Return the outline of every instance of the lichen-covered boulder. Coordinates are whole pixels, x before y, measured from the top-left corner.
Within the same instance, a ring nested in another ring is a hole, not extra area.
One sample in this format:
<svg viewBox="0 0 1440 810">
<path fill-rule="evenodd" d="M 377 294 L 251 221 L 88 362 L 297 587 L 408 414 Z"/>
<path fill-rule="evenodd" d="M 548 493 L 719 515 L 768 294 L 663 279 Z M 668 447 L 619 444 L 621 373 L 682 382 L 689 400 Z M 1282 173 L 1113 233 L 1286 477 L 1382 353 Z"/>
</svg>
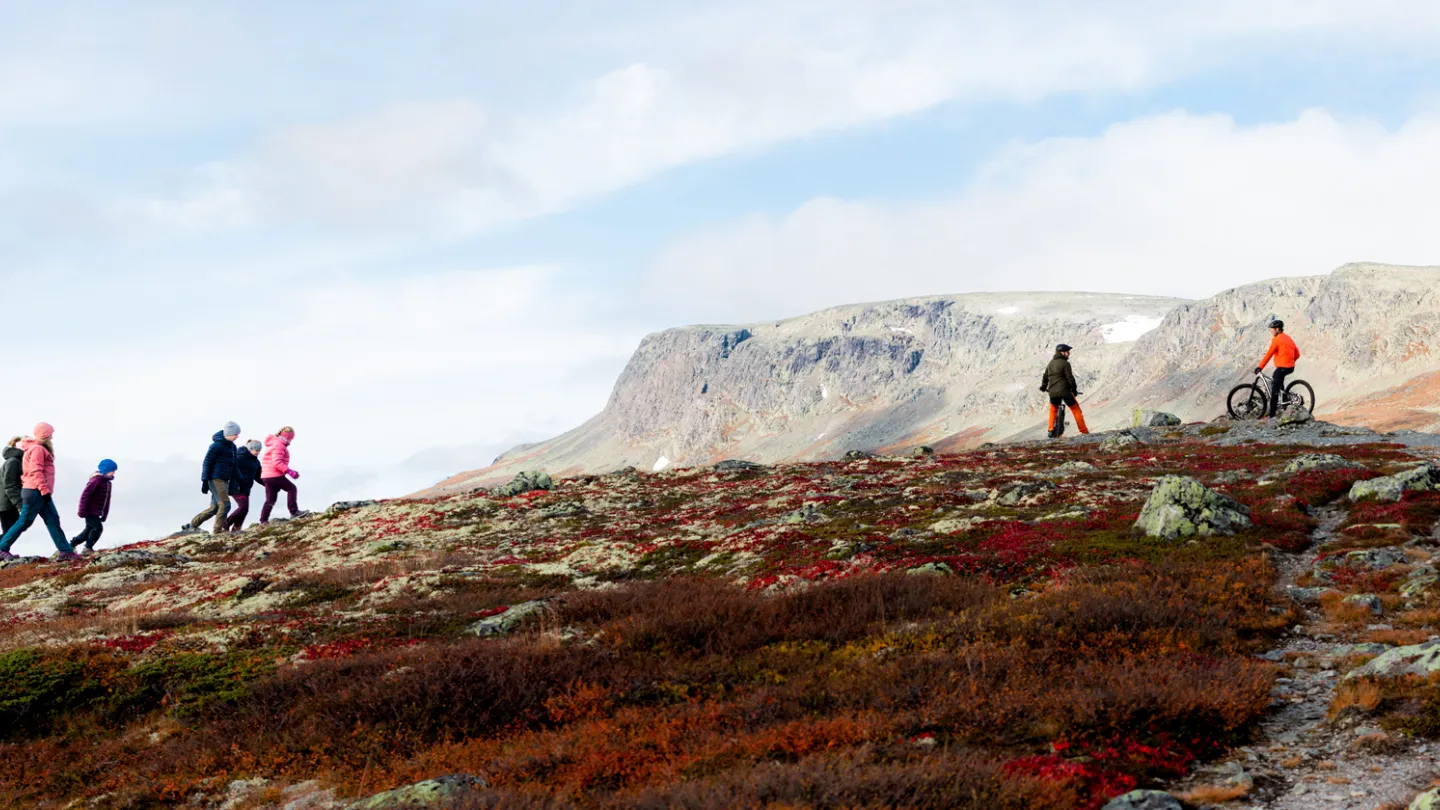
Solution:
<svg viewBox="0 0 1440 810">
<path fill-rule="evenodd" d="M 466 632 L 483 637 L 503 635 L 512 631 L 529 618 L 543 611 L 547 604 L 542 600 L 535 600 L 510 606 L 505 611 L 483 619 L 469 626 Z"/>
<path fill-rule="evenodd" d="M 1426 463 L 1396 474 L 1355 482 L 1349 493 L 1349 500 L 1355 502 L 1367 500 L 1399 501 L 1406 491 L 1433 491 L 1440 490 L 1440 467 L 1432 463 Z"/>
<path fill-rule="evenodd" d="M 1387 651 L 1371 661 L 1353 670 L 1346 676 L 1346 680 L 1361 677 L 1389 677 L 1416 676 L 1423 678 L 1440 672 L 1440 641 L 1428 641 L 1421 644 L 1395 648 Z"/>
<path fill-rule="evenodd" d="M 1352 594 L 1347 596 L 1342 600 L 1344 604 L 1357 606 L 1368 610 L 1374 615 L 1381 615 L 1383 612 L 1383 606 L 1382 602 L 1378 596 L 1374 594 Z"/>
<path fill-rule="evenodd" d="M 510 497 L 538 490 L 553 490 L 554 486 L 552 479 L 547 473 L 540 471 L 523 471 L 518 474 L 508 483 L 493 490 L 492 494 L 497 497 Z"/>
<path fill-rule="evenodd" d="M 1405 583 L 1401 585 L 1399 592 L 1402 597 L 1408 600 L 1419 600 L 1437 590 L 1435 586 L 1440 582 L 1440 577 L 1433 566 L 1421 566 L 1408 573 Z"/>
<path fill-rule="evenodd" d="M 1181 802 L 1169 793 L 1153 790 L 1137 790 L 1114 798 L 1104 805 L 1103 810 L 1184 810 Z"/>
<path fill-rule="evenodd" d="M 1132 449 L 1143 443 L 1137 437 L 1126 431 L 1122 431 L 1107 436 L 1100 442 L 1099 449 L 1102 453 L 1124 452 Z"/>
<path fill-rule="evenodd" d="M 377 500 L 355 500 L 353 501 L 339 501 L 332 504 L 326 511 L 329 514 L 333 514 L 368 507 L 376 504 Z"/>
<path fill-rule="evenodd" d="M 946 563 L 942 562 L 931 562 L 908 569 L 906 573 L 912 575 L 936 575 L 947 576 L 954 573 L 953 569 Z"/>
<path fill-rule="evenodd" d="M 923 458 L 932 456 L 936 453 L 932 446 L 922 445 L 913 449 L 910 456 L 917 458 Z"/>
<path fill-rule="evenodd" d="M 1039 500 L 1048 492 L 1057 489 L 1054 483 L 1043 480 L 1016 485 L 1000 490 L 992 490 L 990 497 L 997 505 L 1006 506 L 1013 506 L 1033 503 Z"/>
<path fill-rule="evenodd" d="M 1158 480 L 1135 525 L 1136 529 L 1149 536 L 1167 539 L 1179 539 L 1199 536 L 1228 535 L 1250 528 L 1253 524 L 1247 507 L 1220 493 L 1206 487 L 1194 478 L 1182 476 L 1163 476 Z"/>
<path fill-rule="evenodd" d="M 1132 427 L 1170 427 L 1182 425 L 1182 420 L 1176 415 L 1164 412 L 1140 409 L 1135 409 L 1132 415 Z"/>
<path fill-rule="evenodd" d="M 384 792 L 348 805 L 347 810 L 425 810 L 447 806 L 456 801 L 488 787 L 488 783 L 483 778 L 462 774 L 444 776 Z"/>
<path fill-rule="evenodd" d="M 714 465 L 713 469 L 723 472 L 728 471 L 763 471 L 767 469 L 766 465 L 746 460 L 738 459 L 727 459 L 719 462 Z"/>
<path fill-rule="evenodd" d="M 1281 426 L 1303 425 L 1313 421 L 1313 416 L 1310 411 L 1302 406 L 1295 406 L 1286 408 L 1279 413 L 1277 422 Z"/>
<path fill-rule="evenodd" d="M 1406 557 L 1402 549 L 1393 546 L 1377 548 L 1357 550 L 1346 553 L 1343 559 L 1343 563 L 1346 567 L 1355 568 L 1363 568 L 1374 571 L 1381 571 L 1405 561 Z"/>
<path fill-rule="evenodd" d="M 1365 469 L 1365 467 L 1342 456 L 1324 453 L 1310 453 L 1294 457 L 1284 466 L 1284 472 L 1288 474 L 1310 471 L 1323 471 L 1343 469 Z"/>
<path fill-rule="evenodd" d="M 826 522 L 830 519 L 819 509 L 820 504 L 813 502 L 806 502 L 798 509 L 784 516 L 780 522 L 786 524 L 805 524 Z"/>
</svg>

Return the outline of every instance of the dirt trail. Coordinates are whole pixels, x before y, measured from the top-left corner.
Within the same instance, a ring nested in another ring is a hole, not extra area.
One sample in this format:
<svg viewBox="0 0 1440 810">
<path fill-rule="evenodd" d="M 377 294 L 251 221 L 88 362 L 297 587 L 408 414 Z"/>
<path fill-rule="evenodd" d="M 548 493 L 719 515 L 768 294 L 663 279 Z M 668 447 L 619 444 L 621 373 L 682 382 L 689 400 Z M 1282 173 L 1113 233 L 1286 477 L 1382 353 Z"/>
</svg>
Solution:
<svg viewBox="0 0 1440 810">
<path fill-rule="evenodd" d="M 1276 709 L 1261 723 L 1254 742 L 1236 750 L 1227 760 L 1200 768 L 1174 790 L 1177 794 L 1201 785 L 1224 786 L 1252 785 L 1248 795 L 1225 806 L 1272 810 L 1313 810 L 1318 807 L 1370 810 L 1394 803 L 1402 807 L 1440 772 L 1440 745 L 1390 736 L 1380 737 L 1381 730 L 1360 719 L 1327 720 L 1329 705 L 1343 673 L 1336 670 L 1355 647 L 1356 639 L 1326 633 L 1320 613 L 1315 605 L 1301 605 L 1307 617 L 1278 648 L 1263 655 L 1268 661 L 1289 662 L 1291 673 L 1278 681 L 1273 694 Z M 1277 553 L 1275 560 L 1281 572 L 1279 588 L 1287 592 L 1333 540 L 1347 513 L 1342 507 L 1328 507 L 1315 514 L 1320 521 L 1311 550 L 1298 554 Z"/>
</svg>

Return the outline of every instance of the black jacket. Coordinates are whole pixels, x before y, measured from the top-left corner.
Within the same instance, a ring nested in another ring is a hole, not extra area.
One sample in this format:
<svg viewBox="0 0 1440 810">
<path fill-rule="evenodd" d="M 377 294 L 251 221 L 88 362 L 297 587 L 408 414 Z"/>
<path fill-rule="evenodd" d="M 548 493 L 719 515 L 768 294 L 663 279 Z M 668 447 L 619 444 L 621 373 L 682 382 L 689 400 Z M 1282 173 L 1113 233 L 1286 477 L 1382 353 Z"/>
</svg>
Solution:
<svg viewBox="0 0 1440 810">
<path fill-rule="evenodd" d="M 1057 352 L 1046 368 L 1042 378 L 1040 389 L 1052 397 L 1064 397 L 1068 395 L 1074 395 L 1078 393 L 1078 387 L 1069 362 L 1061 353 Z"/>
<path fill-rule="evenodd" d="M 206 454 L 202 467 L 201 481 L 207 483 L 213 480 L 222 480 L 228 482 L 235 477 L 237 448 L 234 442 L 226 439 L 222 431 L 214 434 L 212 443 Z"/>
<path fill-rule="evenodd" d="M 21 485 L 23 451 L 17 447 L 5 447 L 3 451 L 3 464 L 0 464 L 0 510 L 18 510 L 22 507 L 21 498 Z"/>
<path fill-rule="evenodd" d="M 261 469 L 261 463 L 258 457 L 252 454 L 248 449 L 241 448 L 236 450 L 235 463 L 236 471 L 230 482 L 229 490 L 231 494 L 246 496 L 250 494 L 253 485 L 260 481 Z"/>
</svg>

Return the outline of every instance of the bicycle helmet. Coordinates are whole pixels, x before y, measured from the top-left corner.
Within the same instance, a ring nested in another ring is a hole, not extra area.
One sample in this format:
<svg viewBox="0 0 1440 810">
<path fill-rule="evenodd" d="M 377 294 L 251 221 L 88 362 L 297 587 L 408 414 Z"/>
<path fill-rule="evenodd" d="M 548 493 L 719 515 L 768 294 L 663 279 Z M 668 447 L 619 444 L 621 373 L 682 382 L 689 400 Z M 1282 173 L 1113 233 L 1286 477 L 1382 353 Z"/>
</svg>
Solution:
<svg viewBox="0 0 1440 810">
<path fill-rule="evenodd" d="M 1072 347 L 1066 344 L 1062 343 L 1056 346 L 1056 352 L 1062 352 L 1071 351 Z"/>
<path fill-rule="evenodd" d="M 1284 322 L 1278 319 L 1274 319 L 1269 324 L 1269 328 L 1284 329 Z"/>
</svg>

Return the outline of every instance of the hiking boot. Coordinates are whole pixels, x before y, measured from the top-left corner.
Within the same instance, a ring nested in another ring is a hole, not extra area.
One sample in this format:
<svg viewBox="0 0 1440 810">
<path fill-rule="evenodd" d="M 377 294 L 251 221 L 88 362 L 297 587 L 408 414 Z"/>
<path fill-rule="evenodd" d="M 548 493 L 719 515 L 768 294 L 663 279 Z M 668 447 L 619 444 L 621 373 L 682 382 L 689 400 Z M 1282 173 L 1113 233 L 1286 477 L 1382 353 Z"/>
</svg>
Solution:
<svg viewBox="0 0 1440 810">
<path fill-rule="evenodd" d="M 80 555 L 72 552 L 58 552 L 53 558 L 54 561 L 59 562 L 79 561 L 83 559 Z"/>
<path fill-rule="evenodd" d="M 309 510 L 303 510 L 291 516 L 291 519 L 298 519 L 311 516 L 315 513 Z"/>
<path fill-rule="evenodd" d="M 0 551 L 0 561 L 9 560 L 13 560 L 18 559 L 17 555 L 13 554 L 7 550 L 5 551 Z"/>
</svg>

